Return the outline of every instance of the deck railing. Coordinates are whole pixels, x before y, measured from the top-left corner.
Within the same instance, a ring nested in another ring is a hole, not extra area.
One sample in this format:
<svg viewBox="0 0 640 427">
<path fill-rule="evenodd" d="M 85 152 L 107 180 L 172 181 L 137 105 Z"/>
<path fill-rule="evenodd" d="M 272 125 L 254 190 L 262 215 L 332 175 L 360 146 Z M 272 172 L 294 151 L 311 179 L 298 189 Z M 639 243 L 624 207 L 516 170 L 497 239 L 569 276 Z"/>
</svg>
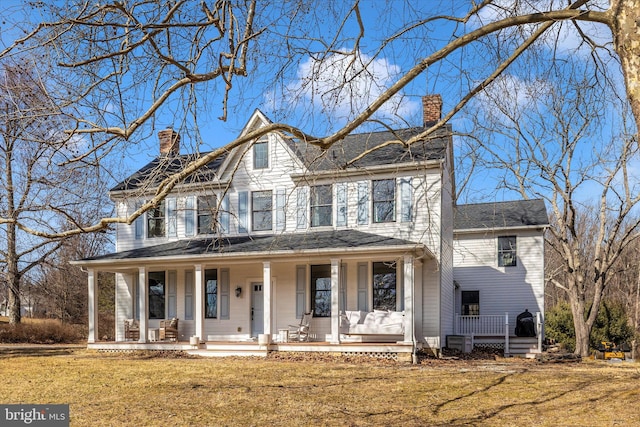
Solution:
<svg viewBox="0 0 640 427">
<path fill-rule="evenodd" d="M 501 336 L 505 335 L 505 330 L 508 324 L 508 315 L 456 315 L 456 322 L 455 326 L 456 334 L 460 335 L 481 336 Z"/>
</svg>

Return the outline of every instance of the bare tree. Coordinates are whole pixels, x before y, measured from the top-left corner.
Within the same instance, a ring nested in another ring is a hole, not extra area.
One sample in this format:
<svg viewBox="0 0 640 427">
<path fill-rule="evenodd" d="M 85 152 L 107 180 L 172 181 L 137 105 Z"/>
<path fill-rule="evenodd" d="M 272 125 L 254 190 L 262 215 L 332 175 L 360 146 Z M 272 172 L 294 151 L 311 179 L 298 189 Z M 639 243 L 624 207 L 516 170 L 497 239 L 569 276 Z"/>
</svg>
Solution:
<svg viewBox="0 0 640 427">
<path fill-rule="evenodd" d="M 546 76 L 544 81 L 521 77 L 514 83 L 513 77 L 503 79 L 484 94 L 475 111 L 480 117 L 476 123 L 478 134 L 485 137 L 477 148 L 483 151 L 483 165 L 498 171 L 501 190 L 527 198 L 543 198 L 550 209 L 551 225 L 547 234 L 548 247 L 560 268 L 549 270 L 547 280 L 565 292 L 572 309 L 576 334 L 576 351 L 584 356 L 589 355 L 589 337 L 603 297 L 614 277 L 620 258 L 637 237 L 640 230 L 640 218 L 634 214 L 640 201 L 640 181 L 630 173 L 631 165 L 640 159 L 637 142 L 627 134 L 625 107 L 611 91 L 594 91 L 596 75 L 585 62 L 568 60 L 560 71 Z"/>
<path fill-rule="evenodd" d="M 68 228 L 82 228 L 85 224 L 79 219 L 87 219 L 91 222 L 104 213 L 99 202 L 102 187 L 94 166 L 84 162 L 68 163 L 82 142 L 59 131 L 65 123 L 64 118 L 48 97 L 48 90 L 33 64 L 25 61 L 5 66 L 0 74 L 0 161 L 2 165 L 0 179 L 0 219 L 3 245 L 0 249 L 0 261 L 6 268 L 4 274 L 8 289 L 9 322 L 15 324 L 21 320 L 20 285 L 29 273 L 56 253 L 62 244 L 63 238 L 53 239 L 39 238 L 23 231 L 24 226 L 52 231 Z"/>
</svg>

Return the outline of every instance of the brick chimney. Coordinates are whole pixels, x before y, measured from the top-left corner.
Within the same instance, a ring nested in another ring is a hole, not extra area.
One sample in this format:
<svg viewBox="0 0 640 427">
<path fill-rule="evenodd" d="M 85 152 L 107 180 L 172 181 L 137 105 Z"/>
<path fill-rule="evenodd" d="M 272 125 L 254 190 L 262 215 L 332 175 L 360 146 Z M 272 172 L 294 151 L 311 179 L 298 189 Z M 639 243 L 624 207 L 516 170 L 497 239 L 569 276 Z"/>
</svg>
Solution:
<svg viewBox="0 0 640 427">
<path fill-rule="evenodd" d="M 431 94 L 422 97 L 423 111 L 423 125 L 432 124 L 440 120 L 442 116 L 442 99 L 441 95 L 437 94 Z"/>
<path fill-rule="evenodd" d="M 164 156 L 168 156 L 169 155 L 174 156 L 179 154 L 180 150 L 180 135 L 172 130 L 174 129 L 169 128 L 158 132 L 159 143 L 160 149 L 160 154 Z"/>
</svg>

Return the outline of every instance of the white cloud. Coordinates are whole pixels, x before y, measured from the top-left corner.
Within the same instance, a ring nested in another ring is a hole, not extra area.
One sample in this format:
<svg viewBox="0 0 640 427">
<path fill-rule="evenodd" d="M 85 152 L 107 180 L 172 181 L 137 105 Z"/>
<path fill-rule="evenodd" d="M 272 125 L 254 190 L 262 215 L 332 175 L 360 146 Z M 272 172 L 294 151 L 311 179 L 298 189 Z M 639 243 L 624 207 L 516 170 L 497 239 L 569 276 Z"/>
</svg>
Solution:
<svg viewBox="0 0 640 427">
<path fill-rule="evenodd" d="M 355 55 L 348 51 L 343 50 L 321 59 L 309 58 L 298 66 L 297 77 L 295 81 L 286 86 L 282 101 L 289 105 L 298 104 L 312 105 L 315 111 L 319 111 L 332 119 L 347 120 L 354 117 L 364 110 L 390 86 L 394 83 L 401 73 L 400 67 L 383 58 L 374 59 L 365 54 Z M 406 119 L 421 108 L 418 102 L 407 99 L 400 94 L 394 96 L 377 111 L 374 117 L 379 118 L 400 117 Z M 276 102 L 274 98 L 269 102 Z M 266 96 L 273 97 L 272 93 Z"/>
</svg>

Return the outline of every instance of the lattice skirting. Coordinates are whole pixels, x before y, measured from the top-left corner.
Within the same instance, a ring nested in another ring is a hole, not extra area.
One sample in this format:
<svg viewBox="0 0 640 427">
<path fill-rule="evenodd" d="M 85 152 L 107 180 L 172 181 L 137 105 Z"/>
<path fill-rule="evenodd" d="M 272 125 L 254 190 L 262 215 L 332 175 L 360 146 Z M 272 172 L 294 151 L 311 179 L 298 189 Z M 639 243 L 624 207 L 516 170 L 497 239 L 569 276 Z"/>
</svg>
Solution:
<svg viewBox="0 0 640 427">
<path fill-rule="evenodd" d="M 346 356 L 371 357 L 370 358 L 390 360 L 398 361 L 398 354 L 390 352 L 344 352 L 343 355 Z"/>
<path fill-rule="evenodd" d="M 474 348 L 483 349 L 504 350 L 505 346 L 504 343 L 474 343 Z"/>
</svg>

